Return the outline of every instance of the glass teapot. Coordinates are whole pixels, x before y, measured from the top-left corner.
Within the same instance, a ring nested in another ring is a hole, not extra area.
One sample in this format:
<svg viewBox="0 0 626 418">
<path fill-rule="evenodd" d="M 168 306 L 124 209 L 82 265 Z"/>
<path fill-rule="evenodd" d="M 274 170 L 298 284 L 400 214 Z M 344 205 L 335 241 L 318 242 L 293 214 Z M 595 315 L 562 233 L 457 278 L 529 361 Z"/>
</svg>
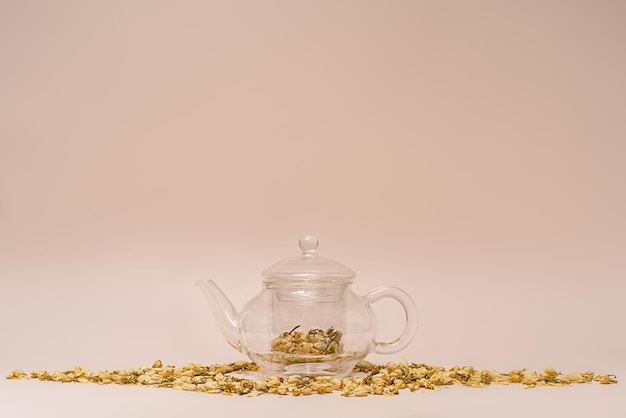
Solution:
<svg viewBox="0 0 626 418">
<path fill-rule="evenodd" d="M 263 286 L 261 292 L 246 304 L 239 313 L 213 280 L 197 282 L 207 299 L 219 329 L 231 346 L 244 353 L 263 370 L 266 375 L 290 375 L 294 374 L 314 376 L 325 375 L 341 377 L 348 375 L 356 364 L 371 352 L 386 354 L 398 352 L 410 343 L 417 331 L 417 310 L 412 298 L 401 289 L 389 286 L 378 287 L 361 296 L 356 294 L 350 289 L 355 273 L 337 261 L 317 255 L 318 239 L 311 235 L 305 235 L 300 240 L 301 255 L 287 258 L 263 271 Z M 400 303 L 405 313 L 405 324 L 401 335 L 391 342 L 376 341 L 376 317 L 370 305 L 383 298 L 391 298 Z"/>
</svg>

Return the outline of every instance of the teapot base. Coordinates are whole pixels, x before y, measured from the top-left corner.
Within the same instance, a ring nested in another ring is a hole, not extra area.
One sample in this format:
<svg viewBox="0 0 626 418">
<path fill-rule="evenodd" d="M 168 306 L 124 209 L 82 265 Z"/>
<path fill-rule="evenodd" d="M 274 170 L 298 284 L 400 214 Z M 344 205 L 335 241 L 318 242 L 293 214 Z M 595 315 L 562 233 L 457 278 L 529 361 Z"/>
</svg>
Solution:
<svg viewBox="0 0 626 418">
<path fill-rule="evenodd" d="M 344 377 L 349 375 L 352 371 L 355 365 L 368 354 L 364 352 L 353 352 L 334 355 L 321 355 L 315 356 L 278 353 L 250 354 L 251 359 L 260 366 L 265 375 L 284 376 L 298 375 L 305 376 L 321 376 Z"/>
<path fill-rule="evenodd" d="M 324 363 L 302 363 L 298 364 L 294 364 L 284 367 L 285 372 L 290 375 L 318 376 L 331 375 L 331 376 L 336 374 L 336 368 L 332 364 Z"/>
</svg>

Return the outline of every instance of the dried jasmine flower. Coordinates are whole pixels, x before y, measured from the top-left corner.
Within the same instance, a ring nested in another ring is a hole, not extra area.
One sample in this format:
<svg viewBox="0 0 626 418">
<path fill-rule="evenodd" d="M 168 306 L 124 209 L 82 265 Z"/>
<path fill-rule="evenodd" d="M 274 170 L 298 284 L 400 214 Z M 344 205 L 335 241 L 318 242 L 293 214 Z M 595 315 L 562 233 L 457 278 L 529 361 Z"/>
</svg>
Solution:
<svg viewBox="0 0 626 418">
<path fill-rule="evenodd" d="M 321 329 L 315 328 L 311 329 L 307 332 L 301 331 L 296 331 L 299 326 L 295 326 L 291 331 L 282 333 L 271 341 L 271 350 L 274 352 L 303 355 L 319 355 L 340 354 L 344 351 L 340 341 L 342 337 L 342 332 L 331 327 L 325 331 Z"/>
<path fill-rule="evenodd" d="M 34 371 L 30 373 L 17 369 L 6 375 L 7 380 L 36 379 L 45 381 L 132 385 L 139 385 L 215 394 L 256 396 L 262 394 L 269 394 L 301 396 L 339 392 L 342 396 L 395 395 L 401 390 L 415 391 L 421 389 L 440 390 L 443 386 L 456 385 L 479 388 L 494 384 L 520 384 L 527 388 L 539 386 L 566 386 L 574 384 L 597 382 L 601 384 L 614 384 L 619 382 L 614 374 L 596 375 L 592 372 L 563 374 L 549 367 L 540 372 L 529 372 L 524 369 L 503 373 L 487 370 L 477 370 L 469 366 L 446 368 L 408 362 L 402 358 L 398 363 L 389 362 L 384 365 L 375 365 L 366 361 L 359 362 L 354 368 L 353 375 L 342 379 L 330 376 L 306 376 L 294 375 L 287 377 L 270 376 L 253 380 L 234 376 L 229 373 L 261 372 L 256 364 L 243 361 L 208 366 L 192 363 L 179 368 L 168 365 L 164 366 L 159 359 L 150 367 L 145 366 L 127 370 L 93 371 L 80 367 L 65 371 Z M 333 335 L 330 329 L 326 331 L 313 330 L 313 334 Z"/>
</svg>

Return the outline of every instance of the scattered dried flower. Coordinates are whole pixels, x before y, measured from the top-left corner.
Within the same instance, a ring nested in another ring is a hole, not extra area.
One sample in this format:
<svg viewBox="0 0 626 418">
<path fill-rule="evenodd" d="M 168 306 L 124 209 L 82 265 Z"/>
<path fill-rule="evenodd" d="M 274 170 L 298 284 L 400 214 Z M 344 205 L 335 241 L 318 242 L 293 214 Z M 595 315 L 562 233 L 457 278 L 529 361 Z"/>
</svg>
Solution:
<svg viewBox="0 0 626 418">
<path fill-rule="evenodd" d="M 590 383 L 594 381 L 604 384 L 618 384 L 616 376 L 611 374 L 596 375 L 592 372 L 563 374 L 550 367 L 539 373 L 524 369 L 503 373 L 487 370 L 477 370 L 470 366 L 446 368 L 410 363 L 401 358 L 398 363 L 389 362 L 381 366 L 363 360 L 354 367 L 354 374 L 343 379 L 330 376 L 310 376 L 292 375 L 288 377 L 271 376 L 254 380 L 234 376 L 229 373 L 261 372 L 256 364 L 243 361 L 207 366 L 191 363 L 179 368 L 170 365 L 164 366 L 160 360 L 155 361 L 152 366 L 125 370 L 103 371 L 92 371 L 79 367 L 66 371 L 34 371 L 28 374 L 18 368 L 5 376 L 8 380 L 35 379 L 46 381 L 131 385 L 139 385 L 216 394 L 256 396 L 260 394 L 271 394 L 301 396 L 339 392 L 342 396 L 395 395 L 405 388 L 414 391 L 421 389 L 440 390 L 443 386 L 456 385 L 479 388 L 494 384 L 508 385 L 512 383 L 521 384 L 526 388 L 541 386 L 564 386 L 576 383 Z"/>
</svg>

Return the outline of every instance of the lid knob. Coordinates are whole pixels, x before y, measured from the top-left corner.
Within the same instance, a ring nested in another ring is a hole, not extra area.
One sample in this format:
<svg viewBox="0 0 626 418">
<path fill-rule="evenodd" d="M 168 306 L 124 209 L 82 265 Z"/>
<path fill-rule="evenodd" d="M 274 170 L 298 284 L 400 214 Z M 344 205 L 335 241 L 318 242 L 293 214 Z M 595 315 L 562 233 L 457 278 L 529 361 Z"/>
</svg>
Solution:
<svg viewBox="0 0 626 418">
<path fill-rule="evenodd" d="M 299 245 L 302 251 L 302 255 L 314 255 L 319 243 L 318 239 L 314 235 L 306 234 L 301 237 L 299 241 Z"/>
</svg>

